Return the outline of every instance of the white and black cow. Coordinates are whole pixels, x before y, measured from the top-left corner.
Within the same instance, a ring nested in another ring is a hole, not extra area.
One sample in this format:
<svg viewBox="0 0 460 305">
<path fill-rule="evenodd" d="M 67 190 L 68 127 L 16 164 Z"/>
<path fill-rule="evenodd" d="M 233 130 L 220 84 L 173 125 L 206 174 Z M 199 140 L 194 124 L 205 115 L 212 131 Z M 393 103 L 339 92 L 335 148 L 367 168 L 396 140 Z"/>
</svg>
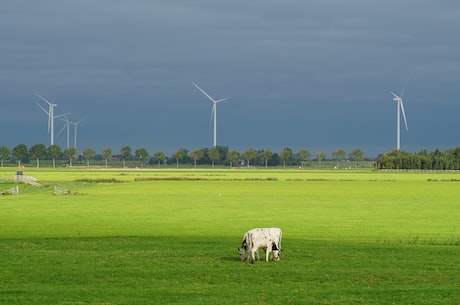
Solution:
<svg viewBox="0 0 460 305">
<path fill-rule="evenodd" d="M 276 245 L 276 237 L 268 231 L 260 230 L 255 230 L 249 234 L 248 239 L 248 260 L 253 264 L 255 259 L 254 254 L 261 248 L 265 249 L 266 255 L 266 262 L 270 261 L 268 260 L 271 252 L 275 261 L 279 260 L 280 250 Z"/>
<path fill-rule="evenodd" d="M 279 260 L 279 254 L 281 251 L 281 243 L 282 233 L 281 229 L 277 228 L 257 228 L 249 231 L 244 234 L 242 242 L 241 248 L 237 248 L 240 255 L 241 262 L 242 260 L 243 262 L 247 254 L 251 254 L 250 253 L 249 248 L 249 238 L 253 232 L 263 232 L 266 236 L 270 235 L 270 237 L 273 241 L 273 244 L 271 246 L 271 250 L 273 251 L 277 251 L 277 258 L 274 257 L 275 260 Z M 255 251 L 255 255 L 257 255 L 257 259 L 260 260 L 258 250 L 259 246 Z M 266 247 L 261 247 L 267 252 Z M 259 233 L 257 236 L 261 236 Z M 271 251 L 267 251 L 270 253 Z M 249 255 L 248 256 L 249 261 Z"/>
</svg>

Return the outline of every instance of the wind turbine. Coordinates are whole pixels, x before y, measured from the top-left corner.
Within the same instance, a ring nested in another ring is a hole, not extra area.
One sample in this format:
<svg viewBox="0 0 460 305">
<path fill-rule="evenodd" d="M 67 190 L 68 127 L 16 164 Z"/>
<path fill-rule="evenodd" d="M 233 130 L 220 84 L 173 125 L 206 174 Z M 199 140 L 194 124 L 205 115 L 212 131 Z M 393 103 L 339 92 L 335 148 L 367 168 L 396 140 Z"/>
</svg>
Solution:
<svg viewBox="0 0 460 305">
<path fill-rule="evenodd" d="M 77 122 L 70 122 L 70 121 L 67 123 L 74 125 L 74 147 L 77 151 L 77 131 L 79 123 L 81 123 L 82 120 L 81 120 Z"/>
<path fill-rule="evenodd" d="M 48 111 L 39 104 L 37 102 L 37 104 L 48 116 L 48 131 L 50 134 L 50 145 L 54 145 L 54 119 L 60 117 L 67 115 L 68 114 L 57 115 L 59 116 L 54 116 L 54 107 L 58 106 L 54 102 L 50 102 L 41 96 L 37 94 L 34 94 L 38 97 L 44 101 L 49 105 L 49 109 Z"/>
<path fill-rule="evenodd" d="M 64 129 L 67 128 L 67 150 L 70 146 L 69 143 L 69 135 L 70 123 L 66 115 L 65 118 L 66 119 L 62 119 L 66 122 L 65 123 L 63 127 L 58 134 L 58 137 L 60 133 L 61 134 Z"/>
<path fill-rule="evenodd" d="M 215 100 L 208 94 L 196 84 L 193 82 L 192 82 L 194 86 L 198 89 L 209 99 L 213 102 L 213 106 L 211 115 L 211 119 L 213 115 L 214 131 L 214 143 L 213 141 L 214 147 L 216 147 L 217 129 L 217 106 L 216 108 L 217 103 L 221 102 L 230 98 L 231 97 L 222 98 L 224 99 Z"/>
<path fill-rule="evenodd" d="M 402 112 L 406 129 L 407 132 L 408 128 L 408 127 L 402 98 L 404 94 L 405 89 L 407 85 L 406 81 L 406 85 L 403 89 L 400 96 L 397 95 L 393 92 L 390 93 L 394 96 L 393 100 L 397 102 L 397 150 L 400 150 L 400 113 Z"/>
</svg>

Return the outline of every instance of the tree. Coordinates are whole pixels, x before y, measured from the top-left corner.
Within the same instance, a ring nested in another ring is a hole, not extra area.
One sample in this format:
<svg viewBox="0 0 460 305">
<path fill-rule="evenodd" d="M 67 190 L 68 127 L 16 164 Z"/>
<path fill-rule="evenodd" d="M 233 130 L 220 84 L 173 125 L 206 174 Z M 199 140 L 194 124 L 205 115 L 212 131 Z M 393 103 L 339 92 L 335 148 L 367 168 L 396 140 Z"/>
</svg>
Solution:
<svg viewBox="0 0 460 305">
<path fill-rule="evenodd" d="M 196 149 L 189 153 L 189 157 L 193 160 L 194 160 L 194 165 L 196 169 L 197 161 L 204 157 L 204 153 L 202 149 Z"/>
<path fill-rule="evenodd" d="M 212 162 L 212 167 L 214 168 L 215 161 L 218 160 L 220 156 L 219 151 L 218 149 L 214 147 L 209 150 L 207 154 L 209 158 Z"/>
<path fill-rule="evenodd" d="M 186 150 L 182 148 L 178 149 L 173 155 L 173 158 L 176 159 L 176 167 L 179 168 L 179 161 L 183 159 L 186 155 Z"/>
<path fill-rule="evenodd" d="M 300 165 L 302 169 L 304 166 L 304 161 L 308 161 L 306 160 L 310 159 L 311 154 L 308 150 L 304 149 L 301 149 L 296 155 L 297 162 L 298 161 L 300 161 Z"/>
<path fill-rule="evenodd" d="M 45 158 L 46 156 L 46 149 L 45 145 L 41 144 L 36 144 L 29 149 L 29 153 L 30 157 L 36 159 L 36 167 L 39 168 L 39 160 Z"/>
<path fill-rule="evenodd" d="M 341 168 L 340 167 L 340 162 L 343 161 L 346 155 L 345 151 L 341 149 L 338 150 L 333 152 L 332 154 L 333 158 L 337 161 L 337 169 Z"/>
<path fill-rule="evenodd" d="M 349 159 L 355 162 L 356 162 L 356 168 L 358 168 L 359 162 L 363 160 L 364 154 L 362 150 L 358 148 L 355 149 L 349 153 Z"/>
<path fill-rule="evenodd" d="M 239 156 L 239 152 L 235 150 L 229 150 L 226 154 L 226 160 L 229 161 L 230 165 L 230 169 L 233 165 L 233 162 L 236 162 L 238 160 Z"/>
<path fill-rule="evenodd" d="M 224 159 L 226 155 L 229 150 L 228 146 L 222 146 L 218 145 L 215 147 L 219 152 L 219 159 L 216 161 L 225 161 L 222 159 Z"/>
<path fill-rule="evenodd" d="M 105 161 L 105 166 L 107 169 L 108 164 L 108 160 L 111 156 L 112 158 L 112 149 L 110 148 L 106 148 L 102 150 L 101 155 L 102 157 Z"/>
<path fill-rule="evenodd" d="M 283 162 L 283 167 L 286 167 L 286 161 L 291 159 L 292 155 L 292 150 L 289 148 L 284 148 L 282 152 L 280 154 L 280 158 Z"/>
<path fill-rule="evenodd" d="M 458 146 L 454 148 L 452 152 L 454 159 L 455 168 L 454 166 L 455 171 L 460 169 L 459 164 L 460 166 L 460 146 Z"/>
<path fill-rule="evenodd" d="M 148 157 L 148 152 L 146 148 L 139 148 L 135 150 L 135 154 L 136 158 L 140 161 L 140 167 L 142 168 L 145 161 Z"/>
<path fill-rule="evenodd" d="M 131 148 L 128 146 L 123 146 L 120 151 L 120 157 L 122 158 L 123 162 L 123 168 L 127 167 L 126 166 L 126 163 L 125 163 L 127 159 L 131 156 Z"/>
<path fill-rule="evenodd" d="M 10 155 L 10 151 L 8 147 L 4 146 L 0 146 L 0 153 L 1 163 L 1 167 L 5 166 L 4 165 L 4 161 L 8 159 Z"/>
<path fill-rule="evenodd" d="M 155 159 L 158 163 L 159 168 L 161 163 L 162 162 L 164 163 L 166 160 L 166 156 L 164 152 L 160 151 L 154 154 L 154 161 Z"/>
<path fill-rule="evenodd" d="M 53 144 L 48 147 L 48 154 L 51 158 L 52 156 L 53 164 L 53 168 L 55 168 L 55 159 L 60 157 L 61 155 L 61 149 L 59 145 Z"/>
<path fill-rule="evenodd" d="M 255 149 L 249 148 L 251 149 L 246 150 L 242 155 L 245 161 L 246 159 L 247 163 L 248 168 L 250 165 L 251 160 L 254 160 L 257 156 L 257 151 Z"/>
<path fill-rule="evenodd" d="M 28 150 L 26 145 L 24 144 L 19 144 L 13 148 L 12 153 L 13 157 L 18 161 L 19 166 L 21 166 L 21 162 L 27 158 L 28 158 Z"/>
<path fill-rule="evenodd" d="M 94 150 L 90 148 L 87 148 L 83 150 L 82 154 L 83 158 L 87 161 L 87 165 L 89 168 L 90 164 L 90 160 L 93 159 L 96 154 Z"/>
<path fill-rule="evenodd" d="M 267 169 L 268 165 L 268 160 L 272 158 L 273 156 L 273 152 L 271 150 L 267 149 L 268 150 L 263 150 L 260 155 L 261 155 L 261 156 L 264 161 L 265 166 Z"/>
<path fill-rule="evenodd" d="M 72 164 L 72 160 L 76 158 L 77 150 L 76 148 L 72 147 L 73 148 L 68 148 L 64 150 L 63 155 L 63 156 L 69 160 L 69 165 L 71 168 Z"/>
<path fill-rule="evenodd" d="M 321 168 L 321 161 L 325 159 L 327 155 L 326 154 L 324 151 L 320 151 L 316 153 L 316 159 L 318 160 L 319 164 L 319 168 Z"/>
</svg>

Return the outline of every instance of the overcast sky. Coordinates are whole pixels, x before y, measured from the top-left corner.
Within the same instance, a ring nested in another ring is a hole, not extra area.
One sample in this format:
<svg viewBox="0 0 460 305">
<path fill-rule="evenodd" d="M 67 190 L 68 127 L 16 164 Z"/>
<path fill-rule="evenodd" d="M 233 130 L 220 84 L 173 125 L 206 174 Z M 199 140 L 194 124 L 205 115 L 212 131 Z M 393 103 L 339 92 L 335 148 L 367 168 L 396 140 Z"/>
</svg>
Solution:
<svg viewBox="0 0 460 305">
<path fill-rule="evenodd" d="M 460 82 L 460 2 L 445 0 L 436 1 L 414 0 L 403 1 L 341 0 L 256 0 L 250 1 L 180 0 L 82 0 L 76 1 L 54 0 L 2 0 L 0 12 L 0 114 L 1 146 L 50 144 L 46 115 L 37 104 L 47 107 L 34 93 L 56 102 L 55 115 L 70 113 L 69 121 L 81 121 L 78 130 L 77 147 L 80 152 L 85 148 L 92 148 L 98 153 L 108 146 L 117 154 L 125 144 L 134 150 L 145 146 L 151 155 L 161 150 L 169 155 L 181 147 L 189 150 L 213 146 L 213 129 L 210 123 L 212 104 L 191 82 L 196 83 L 215 99 L 232 97 L 217 105 L 217 143 L 242 152 L 248 148 L 269 149 L 278 153 L 286 146 L 296 152 L 303 148 L 312 152 L 325 151 L 329 157 L 337 148 L 349 151 L 359 147 L 369 158 L 396 148 L 396 128 L 397 106 L 390 91 L 400 94 L 407 82 L 403 98 L 409 129 L 401 131 L 401 149 L 414 152 L 424 149 L 445 149 L 459 146 Z M 55 119 L 55 143 L 66 149 L 66 132 L 59 133 L 65 122 Z M 71 128 L 71 145 L 74 140 Z"/>
</svg>

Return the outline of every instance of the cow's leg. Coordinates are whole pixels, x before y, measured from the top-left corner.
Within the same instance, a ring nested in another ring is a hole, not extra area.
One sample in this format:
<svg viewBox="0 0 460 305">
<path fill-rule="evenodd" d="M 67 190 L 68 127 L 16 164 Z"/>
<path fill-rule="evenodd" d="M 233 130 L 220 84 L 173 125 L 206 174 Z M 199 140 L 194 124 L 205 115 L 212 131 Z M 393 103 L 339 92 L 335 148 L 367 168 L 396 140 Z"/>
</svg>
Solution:
<svg viewBox="0 0 460 305">
<path fill-rule="evenodd" d="M 255 249 L 251 249 L 250 254 L 250 261 L 253 265 L 255 259 L 254 255 L 256 254 L 253 252 L 256 252 L 257 250 L 256 248 L 255 251 L 253 250 Z"/>
<path fill-rule="evenodd" d="M 270 261 L 269 260 L 269 256 L 272 249 L 271 245 L 267 247 L 266 252 L 266 262 Z"/>
</svg>

